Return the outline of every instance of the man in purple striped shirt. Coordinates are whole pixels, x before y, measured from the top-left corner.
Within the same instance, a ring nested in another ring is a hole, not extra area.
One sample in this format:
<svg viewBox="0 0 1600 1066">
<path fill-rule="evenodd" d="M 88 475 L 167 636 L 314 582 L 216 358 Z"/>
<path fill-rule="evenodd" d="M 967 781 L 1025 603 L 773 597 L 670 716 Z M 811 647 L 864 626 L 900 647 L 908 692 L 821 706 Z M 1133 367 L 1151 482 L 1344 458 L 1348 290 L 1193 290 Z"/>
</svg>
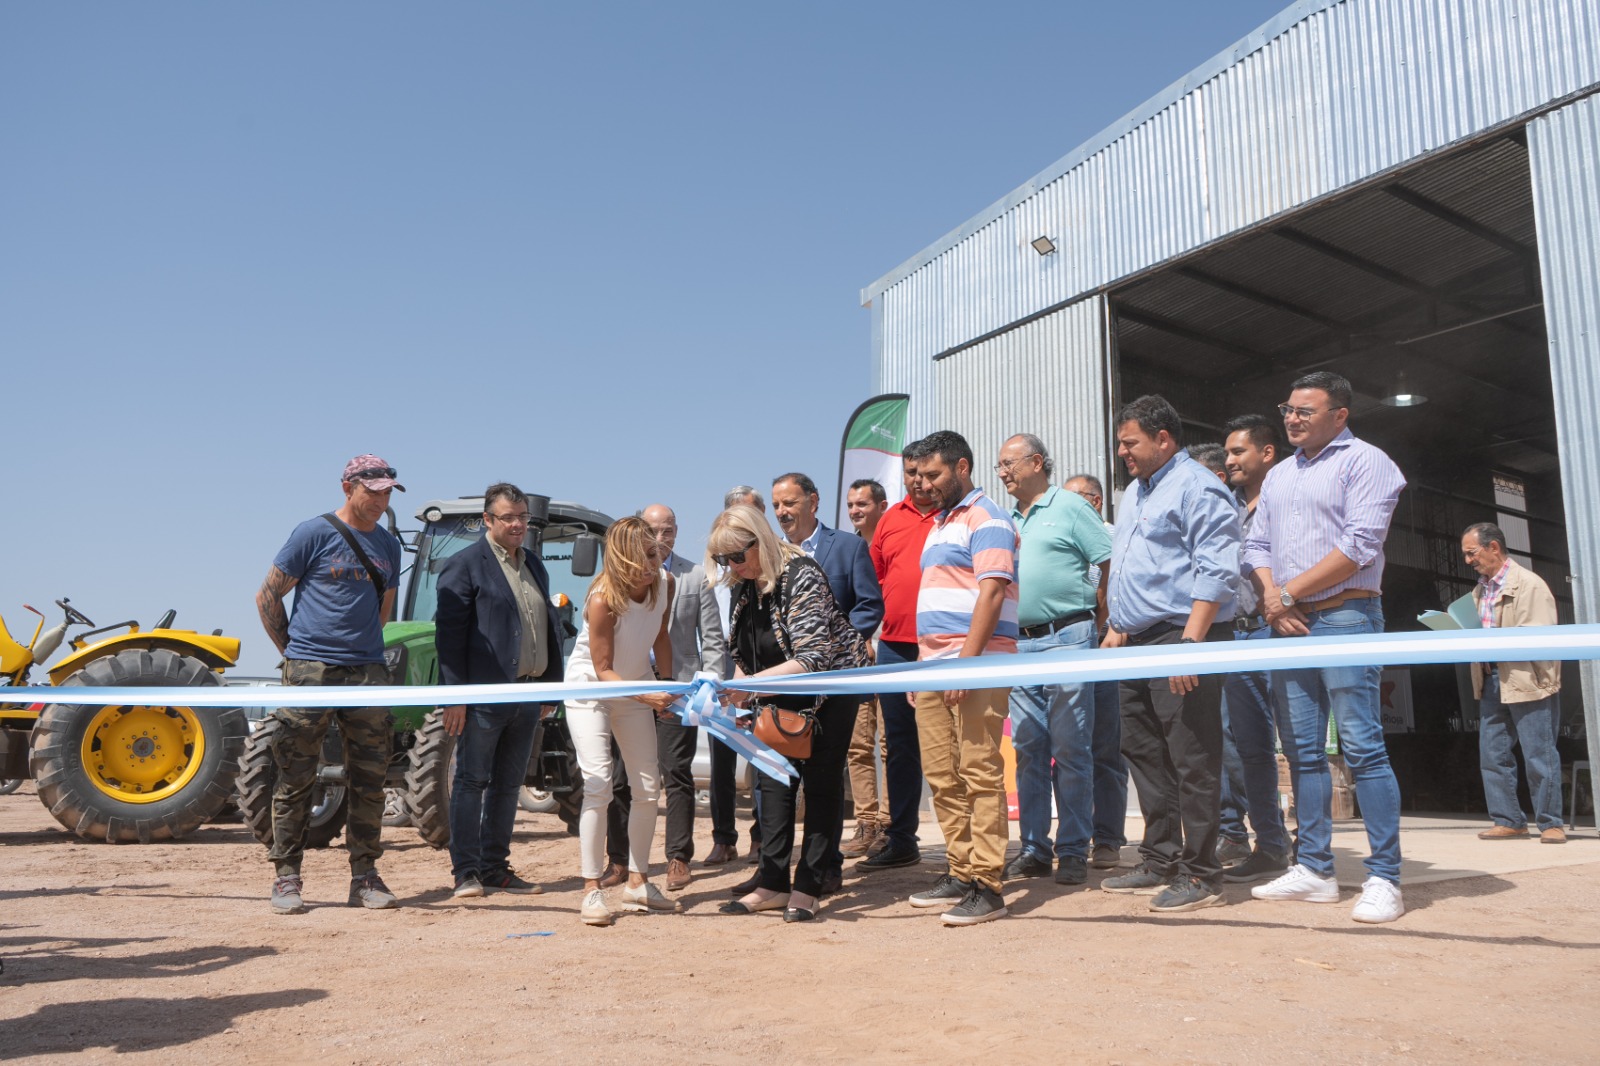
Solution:
<svg viewBox="0 0 1600 1066">
<path fill-rule="evenodd" d="M 1406 479 L 1383 451 L 1354 437 L 1347 427 L 1352 388 L 1342 376 L 1318 371 L 1294 381 L 1288 403 L 1279 406 L 1294 456 L 1272 468 L 1265 480 L 1244 552 L 1244 563 L 1260 593 L 1263 614 L 1277 637 L 1351 635 L 1384 631 L 1380 594 L 1387 529 Z M 1251 890 L 1256 899 L 1333 903 L 1339 900 L 1331 850 L 1332 790 L 1324 743 L 1330 714 L 1336 723 L 1369 838 L 1368 876 L 1351 918 L 1368 924 L 1395 921 L 1404 911 L 1399 884 L 1399 792 L 1386 750 L 1380 715 L 1379 666 L 1273 671 L 1272 679 L 1280 736 L 1291 774 L 1299 826 L 1297 861 L 1282 877 Z"/>
</svg>

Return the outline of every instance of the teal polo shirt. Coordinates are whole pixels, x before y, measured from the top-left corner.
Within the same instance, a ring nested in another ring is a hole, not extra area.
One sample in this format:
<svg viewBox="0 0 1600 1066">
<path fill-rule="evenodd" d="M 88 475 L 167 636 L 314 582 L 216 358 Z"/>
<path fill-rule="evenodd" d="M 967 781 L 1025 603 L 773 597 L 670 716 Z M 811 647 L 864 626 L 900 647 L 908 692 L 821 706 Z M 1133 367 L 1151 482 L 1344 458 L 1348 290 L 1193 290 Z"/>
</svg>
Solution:
<svg viewBox="0 0 1600 1066">
<path fill-rule="evenodd" d="M 1112 541 L 1099 514 L 1082 496 L 1052 486 L 1035 501 L 1025 517 L 1017 507 L 1011 513 L 1021 535 L 1018 569 L 1019 626 L 1035 626 L 1082 611 L 1092 611 L 1096 604 L 1096 589 L 1088 582 L 1087 571 L 1091 565 L 1103 563 L 1110 558 Z"/>
</svg>

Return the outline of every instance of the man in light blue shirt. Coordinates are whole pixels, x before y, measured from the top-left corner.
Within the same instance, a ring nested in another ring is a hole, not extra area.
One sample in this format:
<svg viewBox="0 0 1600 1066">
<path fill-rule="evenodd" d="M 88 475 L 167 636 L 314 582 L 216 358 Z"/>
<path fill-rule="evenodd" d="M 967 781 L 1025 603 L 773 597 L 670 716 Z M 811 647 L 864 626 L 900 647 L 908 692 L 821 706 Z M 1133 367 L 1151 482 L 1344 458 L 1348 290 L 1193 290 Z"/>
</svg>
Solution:
<svg viewBox="0 0 1600 1066">
<path fill-rule="evenodd" d="M 995 471 L 1017 504 L 1010 513 L 1019 530 L 1018 591 L 1019 652 L 1090 648 L 1095 642 L 1096 587 L 1087 580 L 1090 569 L 1110 558 L 1112 542 L 1099 515 L 1083 497 L 1053 487 L 1053 462 L 1042 440 L 1028 432 L 1011 437 L 1002 445 Z M 1004 869 L 1004 880 L 1047 875 L 1054 857 L 1057 884 L 1085 884 L 1093 810 L 1093 740 L 1095 708 L 1091 685 L 1014 686 L 1008 699 L 1013 743 L 1017 759 L 1018 828 L 1022 847 Z M 1053 847 L 1050 835 L 1050 800 L 1054 794 L 1058 825 Z"/>
<path fill-rule="evenodd" d="M 1182 427 L 1177 411 L 1161 396 L 1148 395 L 1130 402 L 1117 417 L 1118 454 L 1134 480 L 1118 511 L 1108 591 L 1109 627 L 1102 647 L 1189 643 L 1230 639 L 1239 571 L 1241 532 L 1237 503 L 1222 481 L 1182 451 Z M 1124 754 L 1133 777 L 1145 823 L 1140 865 L 1128 873 L 1102 882 L 1105 891 L 1153 895 L 1150 908 L 1159 912 L 1188 911 L 1221 903 L 1222 870 L 1214 858 L 1218 835 L 1222 749 L 1221 678 L 1210 675 L 1124 680 L 1120 685 Z"/>
</svg>

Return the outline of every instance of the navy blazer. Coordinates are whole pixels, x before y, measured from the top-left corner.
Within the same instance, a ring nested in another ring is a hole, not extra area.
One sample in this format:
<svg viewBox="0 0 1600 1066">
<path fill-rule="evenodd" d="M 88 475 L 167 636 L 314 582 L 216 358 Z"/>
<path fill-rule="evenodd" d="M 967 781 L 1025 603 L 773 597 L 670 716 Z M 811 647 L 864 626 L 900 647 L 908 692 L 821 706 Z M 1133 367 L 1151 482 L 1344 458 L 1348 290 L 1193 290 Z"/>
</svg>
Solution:
<svg viewBox="0 0 1600 1066">
<path fill-rule="evenodd" d="M 435 641 L 442 684 L 490 684 L 515 682 L 521 672 L 516 661 L 521 645 L 521 614 L 504 572 L 486 537 L 446 560 L 438 582 Z M 560 682 L 564 676 L 562 625 L 550 597 L 548 573 L 539 555 L 523 547 L 522 562 L 545 597 L 550 638 L 546 669 L 537 679 L 542 682 Z"/>
<path fill-rule="evenodd" d="M 884 610 L 881 590 L 869 553 L 867 543 L 856 534 L 831 528 L 819 523 L 820 532 L 814 559 L 823 568 L 836 603 L 854 628 L 868 638 L 875 632 L 882 620 Z"/>
</svg>

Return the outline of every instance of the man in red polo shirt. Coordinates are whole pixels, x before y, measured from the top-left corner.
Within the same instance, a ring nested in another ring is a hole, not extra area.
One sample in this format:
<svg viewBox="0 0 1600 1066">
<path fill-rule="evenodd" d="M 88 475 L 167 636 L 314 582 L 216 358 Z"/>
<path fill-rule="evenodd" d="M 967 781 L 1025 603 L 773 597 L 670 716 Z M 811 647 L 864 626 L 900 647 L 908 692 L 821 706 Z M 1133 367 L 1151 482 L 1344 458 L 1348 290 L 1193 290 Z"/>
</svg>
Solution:
<svg viewBox="0 0 1600 1066">
<path fill-rule="evenodd" d="M 879 665 L 917 662 L 919 655 L 916 615 L 921 578 L 921 557 L 928 533 L 934 526 L 938 508 L 931 492 L 916 474 L 917 464 L 929 451 L 919 440 L 903 449 L 905 498 L 883 513 L 870 545 L 870 554 L 883 594 L 884 611 L 877 656 Z M 904 692 L 879 694 L 887 754 L 884 772 L 890 819 L 882 844 L 855 866 L 862 872 L 916 865 L 921 858 L 918 840 L 919 810 L 923 787 L 920 746 L 915 712 Z"/>
</svg>

